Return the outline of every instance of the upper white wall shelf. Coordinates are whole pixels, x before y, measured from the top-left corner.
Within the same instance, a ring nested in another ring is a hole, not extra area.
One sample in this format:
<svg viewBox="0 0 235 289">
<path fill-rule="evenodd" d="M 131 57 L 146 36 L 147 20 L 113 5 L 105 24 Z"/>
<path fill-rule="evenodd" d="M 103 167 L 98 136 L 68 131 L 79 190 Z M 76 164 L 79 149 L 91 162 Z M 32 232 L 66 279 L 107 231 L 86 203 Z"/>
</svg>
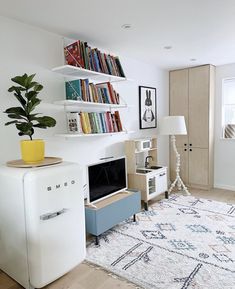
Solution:
<svg viewBox="0 0 235 289">
<path fill-rule="evenodd" d="M 102 73 L 73 66 L 69 65 L 65 65 L 57 67 L 56 67 L 52 69 L 52 71 L 68 77 L 73 77 L 82 79 L 86 79 L 87 78 L 95 82 L 118 82 L 127 80 L 127 78 Z"/>
</svg>

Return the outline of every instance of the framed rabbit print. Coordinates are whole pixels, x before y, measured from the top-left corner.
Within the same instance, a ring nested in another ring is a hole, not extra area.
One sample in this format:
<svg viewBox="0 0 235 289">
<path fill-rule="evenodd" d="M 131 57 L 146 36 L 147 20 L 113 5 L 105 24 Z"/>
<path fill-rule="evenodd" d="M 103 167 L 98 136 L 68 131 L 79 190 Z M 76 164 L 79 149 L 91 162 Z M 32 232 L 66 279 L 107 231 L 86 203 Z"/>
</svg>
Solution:
<svg viewBox="0 0 235 289">
<path fill-rule="evenodd" d="M 140 129 L 143 129 L 156 128 L 157 124 L 157 113 L 156 92 L 156 88 L 151 87 L 139 86 L 139 119 Z"/>
</svg>

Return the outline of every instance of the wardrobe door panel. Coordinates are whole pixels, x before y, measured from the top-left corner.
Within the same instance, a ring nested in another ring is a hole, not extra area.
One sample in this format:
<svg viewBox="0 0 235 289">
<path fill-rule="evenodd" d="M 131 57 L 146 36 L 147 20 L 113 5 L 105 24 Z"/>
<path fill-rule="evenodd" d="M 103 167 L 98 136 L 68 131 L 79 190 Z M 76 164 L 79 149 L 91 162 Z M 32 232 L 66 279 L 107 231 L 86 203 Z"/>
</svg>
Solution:
<svg viewBox="0 0 235 289">
<path fill-rule="evenodd" d="M 170 73 L 170 115 L 181 115 L 185 117 L 186 126 L 188 131 L 188 88 L 189 90 L 188 83 L 188 69 L 184 69 L 180 70 L 172 71 Z M 184 136 L 176 136 L 176 139 L 177 147 L 182 147 L 185 145 L 184 144 L 188 145 L 188 136 L 186 135 Z"/>
<path fill-rule="evenodd" d="M 195 67 L 189 69 L 189 120 L 188 124 L 189 130 L 189 143 L 192 147 L 203 148 L 208 148 L 209 138 L 209 74 L 209 65 L 205 66 Z"/>
<path fill-rule="evenodd" d="M 198 148 L 192 148 L 191 151 L 189 149 L 189 158 L 188 156 L 189 162 L 189 184 L 193 186 L 193 185 L 204 186 L 208 186 L 209 176 L 209 160 L 208 149 Z"/>
</svg>

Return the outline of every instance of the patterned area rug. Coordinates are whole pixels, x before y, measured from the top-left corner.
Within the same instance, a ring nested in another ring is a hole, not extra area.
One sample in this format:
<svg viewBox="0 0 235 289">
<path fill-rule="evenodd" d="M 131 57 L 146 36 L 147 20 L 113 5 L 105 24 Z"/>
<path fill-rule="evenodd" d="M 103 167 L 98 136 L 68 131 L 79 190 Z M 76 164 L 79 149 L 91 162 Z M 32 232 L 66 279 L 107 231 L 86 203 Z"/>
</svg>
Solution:
<svg viewBox="0 0 235 289">
<path fill-rule="evenodd" d="M 235 205 L 187 196 L 172 195 L 169 199 L 157 203 L 151 206 L 149 210 L 138 214 L 136 224 L 129 219 L 102 235 L 99 247 L 92 242 L 87 246 L 87 260 L 100 266 L 144 288 L 175 289 L 235 289 Z"/>
</svg>

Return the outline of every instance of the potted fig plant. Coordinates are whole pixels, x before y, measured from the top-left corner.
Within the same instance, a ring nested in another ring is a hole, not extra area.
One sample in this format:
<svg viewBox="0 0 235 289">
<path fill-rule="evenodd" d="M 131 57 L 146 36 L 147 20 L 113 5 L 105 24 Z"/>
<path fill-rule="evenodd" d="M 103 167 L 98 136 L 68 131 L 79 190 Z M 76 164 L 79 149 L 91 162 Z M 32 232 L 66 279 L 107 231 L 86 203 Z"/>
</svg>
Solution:
<svg viewBox="0 0 235 289">
<path fill-rule="evenodd" d="M 37 128 L 45 129 L 49 127 L 53 127 L 56 125 L 56 121 L 54 118 L 47 116 L 40 116 L 40 113 L 34 113 L 35 108 L 39 105 L 41 101 L 38 97 L 39 92 L 43 89 L 43 86 L 37 82 L 34 81 L 35 74 L 30 75 L 24 74 L 21 76 L 17 76 L 11 79 L 16 85 L 11 86 L 7 91 L 12 92 L 20 104 L 20 106 L 8 108 L 5 112 L 9 118 L 14 119 L 4 124 L 7 125 L 14 124 L 19 132 L 18 133 L 19 136 L 28 136 L 30 140 L 21 140 L 21 152 L 23 161 L 27 163 L 36 163 L 42 161 L 44 158 L 45 145 L 43 140 L 35 139 L 33 140 L 34 129 Z"/>
</svg>

